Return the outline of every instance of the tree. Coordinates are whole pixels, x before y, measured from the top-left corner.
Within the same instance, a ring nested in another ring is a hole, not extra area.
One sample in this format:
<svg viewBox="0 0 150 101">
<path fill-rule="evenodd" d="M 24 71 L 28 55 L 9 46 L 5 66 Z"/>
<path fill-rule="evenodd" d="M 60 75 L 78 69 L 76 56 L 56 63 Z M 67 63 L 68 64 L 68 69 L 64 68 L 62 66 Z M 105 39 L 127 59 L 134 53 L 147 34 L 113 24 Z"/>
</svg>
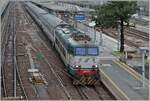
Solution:
<svg viewBox="0 0 150 101">
<path fill-rule="evenodd" d="M 112 27 L 113 28 L 117 28 L 118 24 L 120 24 L 120 34 L 121 32 L 120 39 L 121 44 L 120 48 L 120 52 L 124 52 L 124 26 L 129 26 L 129 17 L 130 19 L 132 15 L 136 13 L 137 7 L 137 2 L 135 1 L 108 1 L 107 3 L 103 5 L 96 8 L 96 12 L 97 18 L 95 19 L 96 21 L 96 27 L 101 27 L 101 29 L 106 28 Z M 123 23 L 127 23 L 126 25 Z"/>
</svg>

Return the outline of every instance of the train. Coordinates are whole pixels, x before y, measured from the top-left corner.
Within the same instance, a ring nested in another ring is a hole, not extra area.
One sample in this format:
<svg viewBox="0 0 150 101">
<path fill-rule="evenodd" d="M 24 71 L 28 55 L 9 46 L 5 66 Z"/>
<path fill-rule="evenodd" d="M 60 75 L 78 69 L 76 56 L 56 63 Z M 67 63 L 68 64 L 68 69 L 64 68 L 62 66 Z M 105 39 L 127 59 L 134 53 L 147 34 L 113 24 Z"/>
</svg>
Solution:
<svg viewBox="0 0 150 101">
<path fill-rule="evenodd" d="M 56 49 L 61 58 L 65 65 L 65 69 L 67 72 L 71 77 L 74 85 L 93 85 L 97 84 L 100 79 L 99 68 L 99 58 L 98 60 L 99 54 L 99 46 L 93 42 L 93 40 L 84 32 L 70 25 L 54 15 L 51 14 L 46 11 L 35 5 L 31 2 L 26 2 L 25 5 L 25 7 L 27 11 L 36 22 L 42 29 L 48 38 L 52 43 L 52 44 Z"/>
</svg>

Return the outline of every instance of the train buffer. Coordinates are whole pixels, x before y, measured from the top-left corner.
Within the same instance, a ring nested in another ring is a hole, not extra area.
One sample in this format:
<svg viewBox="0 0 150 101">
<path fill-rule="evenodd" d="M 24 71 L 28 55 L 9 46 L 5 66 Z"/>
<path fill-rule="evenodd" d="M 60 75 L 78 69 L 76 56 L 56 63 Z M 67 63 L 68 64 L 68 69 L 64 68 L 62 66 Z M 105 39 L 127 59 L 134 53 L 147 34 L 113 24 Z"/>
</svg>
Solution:
<svg viewBox="0 0 150 101">
<path fill-rule="evenodd" d="M 11 96 L 13 97 L 1 97 L 1 100 L 22 100 L 23 98 L 23 96 L 15 96 L 17 97 Z"/>
<path fill-rule="evenodd" d="M 42 74 L 40 73 L 38 69 L 28 69 L 28 71 L 30 74 L 30 76 L 29 81 L 33 84 L 38 85 L 39 84 L 43 84 L 47 85 L 48 84 L 46 80 Z"/>
</svg>

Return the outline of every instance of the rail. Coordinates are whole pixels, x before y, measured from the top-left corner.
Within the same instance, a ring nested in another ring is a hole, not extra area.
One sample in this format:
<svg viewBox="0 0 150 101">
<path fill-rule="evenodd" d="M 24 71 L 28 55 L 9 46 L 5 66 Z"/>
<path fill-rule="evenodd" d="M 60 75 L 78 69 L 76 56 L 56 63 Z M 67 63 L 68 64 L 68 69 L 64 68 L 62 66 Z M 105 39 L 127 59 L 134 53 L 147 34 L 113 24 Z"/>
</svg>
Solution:
<svg viewBox="0 0 150 101">
<path fill-rule="evenodd" d="M 88 96 L 84 91 L 82 87 L 83 86 L 75 86 L 80 95 L 83 101 L 84 100 L 88 100 L 90 98 Z"/>
<path fill-rule="evenodd" d="M 15 34 L 16 27 L 15 29 L 16 25 L 15 27 L 16 21 L 16 19 L 14 11 L 15 11 L 15 5 L 13 2 L 11 6 L 10 4 L 8 8 L 7 8 L 9 12 L 8 11 L 7 17 L 8 15 L 7 20 L 7 22 L 5 23 L 7 23 L 5 27 L 6 27 L 4 31 L 3 29 L 3 34 L 5 34 L 5 37 L 2 37 L 6 39 L 4 43 L 3 41 L 4 48 L 3 46 L 2 55 L 2 77 L 4 95 L 5 97 L 4 96 L 4 100 L 5 98 L 8 99 L 12 98 L 13 100 L 13 98 L 9 96 L 8 95 L 7 93 L 8 93 L 6 89 L 9 89 L 4 85 L 6 85 L 5 82 L 6 82 L 5 77 L 5 73 L 4 75 L 5 71 L 3 69 L 5 68 L 3 67 L 6 60 L 5 58 L 6 50 L 7 45 L 6 47 L 6 45 L 10 42 L 8 41 L 12 41 L 12 66 L 13 74 L 12 72 L 13 80 L 13 89 L 12 87 L 13 95 L 11 95 L 15 98 L 18 98 L 17 93 L 17 82 L 18 80 L 20 84 L 18 85 L 21 86 L 23 93 L 26 99 L 25 89 L 24 91 L 23 85 L 21 81 L 20 75 L 19 74 L 17 62 L 16 57 L 16 32 Z M 12 40 L 9 40 L 9 38 L 12 38 Z M 11 9 L 11 13 L 9 10 Z M 6 96 L 8 96 L 8 97 L 6 98 Z M 19 97 L 22 98 L 22 97 L 23 96 Z"/>
<path fill-rule="evenodd" d="M 2 31 L 3 34 L 1 35 L 4 35 L 2 39 L 3 39 L 2 42 L 2 76 L 3 80 L 2 78 L 3 82 L 3 86 L 4 96 L 8 96 L 7 92 L 6 88 L 7 89 L 6 85 L 5 81 L 6 83 L 5 77 L 5 73 L 4 75 L 5 71 L 4 68 L 5 60 L 6 48 L 7 46 L 6 45 L 8 44 L 10 36 L 11 36 L 10 31 L 10 30 L 12 26 L 11 27 L 12 23 L 11 19 L 12 15 L 10 14 L 8 14 L 8 18 L 6 22 L 6 27 L 5 25 L 6 29 L 3 27 L 1 28 L 4 28 Z"/>
</svg>

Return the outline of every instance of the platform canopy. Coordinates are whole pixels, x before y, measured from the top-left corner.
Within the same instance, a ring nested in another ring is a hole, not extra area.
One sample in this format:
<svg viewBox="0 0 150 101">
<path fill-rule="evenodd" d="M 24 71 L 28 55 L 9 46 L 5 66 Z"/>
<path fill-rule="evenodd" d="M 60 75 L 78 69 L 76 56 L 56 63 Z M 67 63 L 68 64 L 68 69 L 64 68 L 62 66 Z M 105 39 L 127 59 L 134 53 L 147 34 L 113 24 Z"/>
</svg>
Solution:
<svg viewBox="0 0 150 101">
<path fill-rule="evenodd" d="M 96 10 L 87 8 L 80 7 L 76 5 L 71 5 L 67 4 L 63 5 L 59 5 L 54 3 L 42 3 L 36 2 L 37 4 L 42 5 L 42 6 L 50 9 L 56 11 L 60 11 L 67 12 L 65 11 L 70 12 L 93 12 Z"/>
</svg>

